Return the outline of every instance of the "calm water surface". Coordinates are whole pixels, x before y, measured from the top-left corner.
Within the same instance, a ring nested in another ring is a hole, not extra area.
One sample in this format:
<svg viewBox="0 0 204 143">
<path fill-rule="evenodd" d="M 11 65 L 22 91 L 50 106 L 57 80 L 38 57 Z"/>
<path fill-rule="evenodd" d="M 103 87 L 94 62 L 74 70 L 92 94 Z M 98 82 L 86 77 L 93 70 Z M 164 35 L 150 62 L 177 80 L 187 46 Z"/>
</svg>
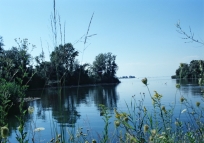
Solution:
<svg viewBox="0 0 204 143">
<path fill-rule="evenodd" d="M 152 101 L 149 95 L 149 93 L 145 85 L 141 81 L 141 79 L 136 78 L 132 79 L 121 79 L 121 83 L 117 85 L 103 85 L 80 87 L 77 95 L 77 88 L 75 87 L 64 88 L 60 97 L 57 90 L 53 88 L 42 90 L 34 91 L 30 91 L 26 94 L 33 97 L 40 97 L 41 99 L 28 103 L 36 109 L 32 115 L 26 115 L 26 124 L 25 128 L 28 132 L 29 142 L 33 142 L 31 140 L 33 133 L 34 128 L 41 127 L 45 128 L 45 130 L 38 132 L 34 132 L 35 136 L 36 142 L 47 142 L 54 137 L 56 132 L 63 133 L 67 139 L 69 135 L 68 130 L 71 132 L 76 133 L 77 128 L 82 127 L 84 132 L 88 129 L 92 137 L 98 138 L 98 134 L 102 134 L 104 126 L 104 121 L 102 120 L 102 116 L 100 116 L 100 111 L 99 104 L 103 104 L 107 106 L 113 116 L 110 120 L 110 122 L 114 123 L 114 114 L 113 109 L 116 108 L 120 111 L 127 111 L 127 105 L 130 105 L 133 95 L 137 101 L 144 97 L 144 105 L 150 113 L 153 106 L 152 105 Z M 180 91 L 177 90 L 175 86 L 177 82 L 176 80 L 165 77 L 161 78 L 148 78 L 148 82 L 150 91 L 153 96 L 155 91 L 159 92 L 158 93 L 163 95 L 162 102 L 167 107 L 172 104 L 176 103 L 175 114 L 175 119 L 181 111 L 186 108 L 180 105 L 180 99 L 181 95 L 182 95 L 194 104 L 196 101 L 200 101 L 202 95 L 200 87 L 198 85 L 196 80 L 182 81 L 182 85 Z M 9 141 L 12 143 L 16 143 L 16 135 L 15 131 L 19 125 L 15 117 L 9 117 L 9 124 L 10 134 Z M 114 132 L 114 125 L 110 123 L 110 132 Z M 182 114 L 181 117 L 182 120 L 187 120 L 186 114 Z"/>
</svg>

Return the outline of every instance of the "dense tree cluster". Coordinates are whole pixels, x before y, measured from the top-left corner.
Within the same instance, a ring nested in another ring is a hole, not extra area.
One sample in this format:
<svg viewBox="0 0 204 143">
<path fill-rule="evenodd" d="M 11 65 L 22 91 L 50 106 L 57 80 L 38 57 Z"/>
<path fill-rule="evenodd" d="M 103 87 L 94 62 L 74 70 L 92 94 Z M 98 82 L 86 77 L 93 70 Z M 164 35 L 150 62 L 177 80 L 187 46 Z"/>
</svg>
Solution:
<svg viewBox="0 0 204 143">
<path fill-rule="evenodd" d="M 28 85 L 31 88 L 42 88 L 46 86 L 56 86 L 79 85 L 86 84 L 109 83 L 119 83 L 119 79 L 115 76 L 118 68 L 116 61 L 116 56 L 111 53 L 102 53 L 96 56 L 95 60 L 92 65 L 88 63 L 80 64 L 77 59 L 79 52 L 75 49 L 71 43 L 63 44 L 65 45 L 60 45 L 54 48 L 50 55 L 50 61 L 46 61 L 43 50 L 40 55 L 34 58 L 29 54 L 28 49 L 31 46 L 27 39 L 22 40 L 16 39 L 17 47 L 13 47 L 9 50 L 4 50 L 3 45 L 4 47 L 3 39 L 4 38 L 0 37 L 0 58 L 1 77 L 9 81 L 15 81 L 17 77 L 23 79 L 23 83 Z"/>
<path fill-rule="evenodd" d="M 92 74 L 98 81 L 107 82 L 116 82 L 117 79 L 115 77 L 116 72 L 118 68 L 117 64 L 115 63 L 116 57 L 115 55 L 112 55 L 112 53 L 102 53 L 97 56 L 96 57 L 94 62 L 93 63 L 92 70 Z"/>
<path fill-rule="evenodd" d="M 176 77 L 179 78 L 201 78 L 201 77 L 203 73 L 202 74 L 202 69 L 204 69 L 204 61 L 202 60 L 192 60 L 190 63 L 190 64 L 181 63 L 180 67 L 176 70 Z"/>
</svg>

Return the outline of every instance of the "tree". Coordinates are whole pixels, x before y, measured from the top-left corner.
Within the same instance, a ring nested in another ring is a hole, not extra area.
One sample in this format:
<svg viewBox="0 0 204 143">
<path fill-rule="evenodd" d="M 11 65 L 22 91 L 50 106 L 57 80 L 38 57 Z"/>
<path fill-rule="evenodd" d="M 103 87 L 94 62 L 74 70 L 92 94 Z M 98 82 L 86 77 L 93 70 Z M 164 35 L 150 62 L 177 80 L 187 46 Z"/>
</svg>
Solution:
<svg viewBox="0 0 204 143">
<path fill-rule="evenodd" d="M 109 52 L 110 53 L 104 53 L 104 54 L 102 53 L 97 56 L 96 57 L 94 62 L 93 63 L 92 72 L 95 72 L 91 75 L 94 75 L 97 79 L 98 77 L 101 82 L 112 82 L 116 79 L 118 79 L 115 76 L 116 72 L 118 68 L 118 67 L 115 61 L 116 60 L 116 56 Z"/>
<path fill-rule="evenodd" d="M 176 70 L 176 76 L 179 78 L 201 78 L 202 76 L 202 70 L 200 70 L 204 68 L 204 61 L 200 60 L 192 60 L 189 65 L 187 64 L 182 63 L 180 67 Z M 201 66 L 202 64 L 202 68 Z"/>
<path fill-rule="evenodd" d="M 51 54 L 50 56 L 50 60 L 52 64 L 55 68 L 56 80 L 61 82 L 62 78 L 63 79 L 63 83 L 65 83 L 65 79 L 67 75 L 72 73 L 73 71 L 73 64 L 75 60 L 76 56 L 78 56 L 78 51 L 76 51 L 71 43 L 66 43 L 68 44 L 60 45 L 57 47 L 55 49 Z"/>
<path fill-rule="evenodd" d="M 2 55 L 4 50 L 3 49 L 4 44 L 2 35 L 1 37 L 0 35 L 0 52 Z"/>
<path fill-rule="evenodd" d="M 53 63 L 57 66 L 61 65 L 67 70 L 72 71 L 73 69 L 73 64 L 76 56 L 78 56 L 78 51 L 75 51 L 75 50 L 72 44 L 70 43 L 63 45 L 59 45 L 59 47 L 56 47 L 54 51 L 53 51 L 50 56 L 52 58 L 50 59 L 52 63 Z"/>
</svg>

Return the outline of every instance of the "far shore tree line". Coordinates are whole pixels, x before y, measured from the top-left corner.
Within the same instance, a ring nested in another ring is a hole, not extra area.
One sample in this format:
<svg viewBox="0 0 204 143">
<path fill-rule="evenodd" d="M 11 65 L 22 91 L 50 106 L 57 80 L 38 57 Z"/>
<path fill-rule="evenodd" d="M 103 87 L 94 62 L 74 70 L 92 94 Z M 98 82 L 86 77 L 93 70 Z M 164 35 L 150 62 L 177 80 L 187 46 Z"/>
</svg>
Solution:
<svg viewBox="0 0 204 143">
<path fill-rule="evenodd" d="M 15 39 L 17 46 L 12 48 L 8 50 L 4 50 L 4 44 L 3 39 L 0 35 L 0 73 L 1 79 L 5 79 L 6 81 L 15 82 L 16 79 L 19 78 L 23 79 L 23 84 L 27 84 L 29 88 L 41 88 L 53 86 L 59 86 L 82 85 L 87 84 L 110 83 L 118 83 L 120 82 L 116 76 L 116 72 L 118 69 L 116 62 L 116 56 L 109 52 L 107 53 L 101 53 L 95 57 L 95 59 L 92 64 L 87 63 L 81 64 L 77 59 L 79 52 L 75 49 L 71 43 L 63 44 L 65 45 L 60 45 L 54 48 L 50 55 L 50 61 L 45 61 L 43 49 L 40 55 L 33 58 L 29 51 L 29 47 L 34 47 L 28 41 L 28 39 Z M 35 65 L 33 64 L 35 60 Z"/>
<path fill-rule="evenodd" d="M 175 78 L 180 79 L 178 78 L 185 79 L 195 79 L 202 78 L 204 66 L 204 61 L 202 60 L 193 60 L 189 63 L 191 64 L 184 63 L 181 63 L 179 67 L 176 71 L 176 75 L 172 76 L 172 78 Z"/>
</svg>

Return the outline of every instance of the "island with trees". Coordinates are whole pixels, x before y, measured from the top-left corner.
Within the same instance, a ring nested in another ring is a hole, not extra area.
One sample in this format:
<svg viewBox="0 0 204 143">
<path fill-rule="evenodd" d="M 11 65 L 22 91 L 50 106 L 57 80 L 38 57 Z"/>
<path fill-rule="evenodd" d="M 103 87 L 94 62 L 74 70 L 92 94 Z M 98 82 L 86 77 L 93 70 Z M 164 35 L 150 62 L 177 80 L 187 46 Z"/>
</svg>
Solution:
<svg viewBox="0 0 204 143">
<path fill-rule="evenodd" d="M 193 79 L 202 78 L 203 73 L 202 72 L 204 68 L 204 61 L 202 60 L 193 60 L 189 63 L 191 64 L 181 63 L 179 67 L 176 71 L 176 75 L 173 75 L 172 78 L 175 79 L 180 79 L 178 78 L 184 79 L 195 78 Z"/>
</svg>

